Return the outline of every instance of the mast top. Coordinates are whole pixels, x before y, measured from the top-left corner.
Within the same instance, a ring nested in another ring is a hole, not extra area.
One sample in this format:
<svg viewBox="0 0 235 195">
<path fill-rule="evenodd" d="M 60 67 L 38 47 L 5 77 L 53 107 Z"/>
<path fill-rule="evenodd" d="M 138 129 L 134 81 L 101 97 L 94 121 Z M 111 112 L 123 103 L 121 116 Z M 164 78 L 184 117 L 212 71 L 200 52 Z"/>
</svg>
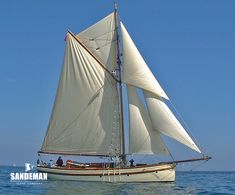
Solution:
<svg viewBox="0 0 235 195">
<path fill-rule="evenodd" d="M 116 13 L 117 11 L 117 7 L 118 9 L 117 2 L 114 2 L 114 9 Z"/>
</svg>

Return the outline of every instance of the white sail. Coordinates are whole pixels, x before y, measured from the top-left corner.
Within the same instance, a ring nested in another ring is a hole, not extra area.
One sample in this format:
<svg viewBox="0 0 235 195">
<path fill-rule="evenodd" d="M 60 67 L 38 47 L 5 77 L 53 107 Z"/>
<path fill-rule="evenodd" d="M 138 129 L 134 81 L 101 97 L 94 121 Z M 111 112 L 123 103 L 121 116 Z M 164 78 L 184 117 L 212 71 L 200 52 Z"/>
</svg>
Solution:
<svg viewBox="0 0 235 195">
<path fill-rule="evenodd" d="M 127 84 L 128 89 L 128 93 L 129 113 L 129 122 L 130 132 L 129 151 L 130 153 L 149 154 L 168 154 L 168 151 L 164 145 L 160 137 L 160 133 L 158 131 L 154 131 L 150 120 L 148 112 L 147 112 L 142 103 L 140 98 L 136 92 L 136 88 L 132 86 L 128 85 Z"/>
<path fill-rule="evenodd" d="M 168 99 L 167 95 L 166 94 L 150 70 L 139 52 L 131 38 L 125 28 L 123 24 L 121 22 L 121 29 L 123 41 L 123 56 L 124 72 L 124 76 L 123 81 L 128 84 L 138 87 L 151 92 L 161 97 Z"/>
<path fill-rule="evenodd" d="M 168 107 L 163 101 L 162 99 L 153 94 L 146 91 L 144 91 L 144 94 L 147 106 L 150 116 L 152 123 L 154 129 L 178 141 L 192 149 L 200 153 L 202 153 L 201 152 L 194 142 L 173 114 Z"/>
<path fill-rule="evenodd" d="M 106 17 L 101 20 L 78 34 L 77 36 L 83 44 L 85 44 L 94 55 L 105 65 L 106 65 L 109 70 L 110 71 L 114 70 L 116 65 L 116 39 L 115 22 L 114 13 L 111 13 Z"/>
<path fill-rule="evenodd" d="M 55 101 L 47 132 L 41 149 L 42 152 L 51 153 L 78 154 L 108 154 L 110 151 L 110 147 L 115 147 L 115 151 L 120 151 L 120 139 L 118 135 L 112 135 L 119 133 L 119 109 L 118 96 L 116 86 L 116 82 L 72 36 L 68 35 L 63 68 Z"/>
</svg>

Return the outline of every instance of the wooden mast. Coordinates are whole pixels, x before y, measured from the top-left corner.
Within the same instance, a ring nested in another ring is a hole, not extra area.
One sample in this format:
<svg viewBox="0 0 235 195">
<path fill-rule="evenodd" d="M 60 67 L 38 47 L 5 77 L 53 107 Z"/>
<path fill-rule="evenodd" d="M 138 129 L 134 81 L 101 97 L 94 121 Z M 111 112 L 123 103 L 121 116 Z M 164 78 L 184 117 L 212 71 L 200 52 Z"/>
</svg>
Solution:
<svg viewBox="0 0 235 195">
<path fill-rule="evenodd" d="M 119 87 L 120 98 L 121 116 L 121 140 L 122 152 L 121 150 L 122 158 L 122 159 L 125 164 L 126 159 L 125 152 L 125 139 L 124 122 L 124 118 L 123 105 L 123 101 L 122 84 L 122 71 L 121 67 L 120 50 L 120 39 L 118 29 L 118 19 L 117 8 L 117 4 L 115 1 L 114 5 L 114 9 L 115 25 L 116 34 L 117 52 L 117 62 L 119 73 L 119 80 L 120 82 L 118 83 Z"/>
</svg>

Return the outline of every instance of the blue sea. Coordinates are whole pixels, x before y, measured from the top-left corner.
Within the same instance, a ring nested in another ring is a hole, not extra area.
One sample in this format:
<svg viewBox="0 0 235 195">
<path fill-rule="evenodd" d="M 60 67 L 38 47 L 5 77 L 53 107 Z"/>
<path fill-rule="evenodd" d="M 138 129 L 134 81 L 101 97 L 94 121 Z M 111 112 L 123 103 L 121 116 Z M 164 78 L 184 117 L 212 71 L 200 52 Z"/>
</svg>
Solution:
<svg viewBox="0 0 235 195">
<path fill-rule="evenodd" d="M 124 194 L 122 195 L 131 194 L 138 195 L 167 194 L 165 195 L 174 194 L 231 194 L 235 194 L 235 172 L 198 172 L 194 171 L 190 172 L 176 172 L 176 181 L 173 183 L 137 183 L 133 184 L 127 183 L 106 183 L 88 182 L 66 181 L 52 180 L 32 182 L 14 182 L 10 180 L 10 172 L 24 172 L 24 167 L 20 167 L 0 166 L 0 194 L 5 194 L 9 195 L 12 194 L 17 195 L 24 194 L 22 195 L 33 194 L 57 194 L 55 195 L 63 194 L 67 195 L 74 194 L 86 194 L 91 195 L 96 194 L 109 195 Z"/>
</svg>

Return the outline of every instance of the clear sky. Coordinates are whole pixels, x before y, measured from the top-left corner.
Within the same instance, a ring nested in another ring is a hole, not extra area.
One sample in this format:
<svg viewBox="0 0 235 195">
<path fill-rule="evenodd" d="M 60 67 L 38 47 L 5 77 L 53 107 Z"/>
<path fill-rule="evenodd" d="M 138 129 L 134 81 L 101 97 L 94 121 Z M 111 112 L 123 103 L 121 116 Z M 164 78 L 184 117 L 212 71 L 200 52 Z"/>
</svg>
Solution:
<svg viewBox="0 0 235 195">
<path fill-rule="evenodd" d="M 235 1 L 207 0 L 190 1 L 186 0 L 170 1 L 150 0 L 146 1 L 118 0 L 120 17 L 149 66 L 174 104 L 178 111 L 183 117 L 204 152 L 214 158 L 198 170 L 235 170 L 235 36 Z M 68 28 L 76 34 L 113 11 L 113 1 L 108 0 L 58 1 L 2 0 L 0 4 L 0 129 L 1 133 L 0 140 L 0 164 L 14 164 L 21 165 L 25 162 L 34 162 L 37 156 L 36 152 L 40 148 L 47 126 L 57 86 L 62 63 L 65 43 L 64 38 Z M 189 152 L 180 149 L 184 147 L 173 142 L 170 146 L 176 159 Z"/>
</svg>

